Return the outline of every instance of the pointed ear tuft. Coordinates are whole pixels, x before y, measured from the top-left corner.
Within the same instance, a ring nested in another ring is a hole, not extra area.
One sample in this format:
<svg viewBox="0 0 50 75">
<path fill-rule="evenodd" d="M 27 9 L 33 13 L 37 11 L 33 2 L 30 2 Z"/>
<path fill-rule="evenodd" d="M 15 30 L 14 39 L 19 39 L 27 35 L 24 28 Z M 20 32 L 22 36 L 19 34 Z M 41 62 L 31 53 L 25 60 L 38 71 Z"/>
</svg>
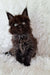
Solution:
<svg viewBox="0 0 50 75">
<path fill-rule="evenodd" d="M 8 12 L 6 12 L 7 16 L 9 20 L 14 18 L 14 16 Z"/>
<path fill-rule="evenodd" d="M 25 8 L 22 14 L 22 15 L 27 16 L 28 16 L 28 13 L 27 8 Z"/>
</svg>

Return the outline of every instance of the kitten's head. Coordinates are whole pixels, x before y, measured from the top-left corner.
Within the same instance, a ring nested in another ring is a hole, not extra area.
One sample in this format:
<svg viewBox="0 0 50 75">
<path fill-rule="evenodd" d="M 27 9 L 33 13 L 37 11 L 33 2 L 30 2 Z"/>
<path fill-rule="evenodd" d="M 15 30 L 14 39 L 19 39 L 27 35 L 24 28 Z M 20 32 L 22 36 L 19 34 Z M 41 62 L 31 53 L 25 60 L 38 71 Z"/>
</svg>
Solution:
<svg viewBox="0 0 50 75">
<path fill-rule="evenodd" d="M 9 21 L 9 25 L 10 27 L 9 32 L 14 35 L 15 34 L 22 34 L 27 33 L 31 31 L 30 24 L 30 20 L 28 16 L 27 8 L 26 7 L 21 15 L 16 15 L 14 16 L 8 12 L 7 11 L 7 16 Z"/>
</svg>

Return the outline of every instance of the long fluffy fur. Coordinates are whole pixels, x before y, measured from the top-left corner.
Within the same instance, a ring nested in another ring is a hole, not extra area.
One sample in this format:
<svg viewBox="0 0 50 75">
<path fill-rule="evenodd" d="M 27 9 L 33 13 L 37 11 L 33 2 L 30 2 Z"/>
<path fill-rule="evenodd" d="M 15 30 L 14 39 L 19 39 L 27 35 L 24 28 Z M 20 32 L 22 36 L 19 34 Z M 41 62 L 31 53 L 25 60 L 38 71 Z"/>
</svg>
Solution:
<svg viewBox="0 0 50 75">
<path fill-rule="evenodd" d="M 33 38 L 32 31 L 32 30 L 30 26 L 30 20 L 28 16 L 27 8 L 23 11 L 22 15 L 17 15 L 13 16 L 13 15 L 7 12 L 7 14 L 9 21 L 9 25 L 10 27 L 9 32 L 13 35 L 12 38 L 13 47 L 9 52 L 10 55 L 11 53 L 11 55 L 16 57 L 16 61 L 17 59 L 20 63 L 24 63 L 25 66 L 29 66 L 30 64 L 31 58 L 35 56 L 36 55 L 37 47 L 37 40 L 34 36 Z M 14 24 L 16 24 L 17 22 L 18 26 L 14 26 Z M 21 23 L 25 22 L 25 24 L 24 25 Z M 7 54 L 8 52 L 4 53 Z"/>
</svg>

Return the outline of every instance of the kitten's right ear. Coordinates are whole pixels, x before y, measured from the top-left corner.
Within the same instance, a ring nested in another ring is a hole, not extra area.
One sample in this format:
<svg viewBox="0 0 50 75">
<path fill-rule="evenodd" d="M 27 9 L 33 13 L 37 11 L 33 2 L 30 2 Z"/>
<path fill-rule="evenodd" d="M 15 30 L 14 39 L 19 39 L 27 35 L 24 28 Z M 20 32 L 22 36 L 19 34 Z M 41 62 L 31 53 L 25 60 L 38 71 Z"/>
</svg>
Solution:
<svg viewBox="0 0 50 75">
<path fill-rule="evenodd" d="M 22 14 L 22 15 L 27 16 L 28 16 L 28 13 L 27 8 L 25 8 Z"/>
<path fill-rule="evenodd" d="M 7 16 L 9 20 L 14 18 L 14 16 L 8 12 L 6 12 Z"/>
</svg>

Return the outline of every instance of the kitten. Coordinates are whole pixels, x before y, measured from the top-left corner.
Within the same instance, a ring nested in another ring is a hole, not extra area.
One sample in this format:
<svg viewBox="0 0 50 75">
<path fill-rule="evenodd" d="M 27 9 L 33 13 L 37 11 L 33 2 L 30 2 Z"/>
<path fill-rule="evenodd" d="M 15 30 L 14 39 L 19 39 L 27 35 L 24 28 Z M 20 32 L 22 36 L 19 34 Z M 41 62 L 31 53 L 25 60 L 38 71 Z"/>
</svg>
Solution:
<svg viewBox="0 0 50 75">
<path fill-rule="evenodd" d="M 28 16 L 27 8 L 26 7 L 21 15 L 16 15 L 14 16 L 8 12 L 7 11 L 7 16 L 9 21 L 9 25 L 10 27 L 9 31 L 12 35 L 12 38 L 13 48 L 9 50 L 11 51 L 5 53 L 5 54 L 9 54 L 8 53 L 12 55 L 13 56 L 15 56 L 17 61 L 19 61 L 19 62 L 24 64 L 25 66 L 29 66 L 31 61 L 31 58 L 34 57 L 35 57 L 37 49 L 37 40 L 34 36 L 33 38 L 32 31 L 32 30 L 30 26 L 30 20 Z"/>
</svg>

